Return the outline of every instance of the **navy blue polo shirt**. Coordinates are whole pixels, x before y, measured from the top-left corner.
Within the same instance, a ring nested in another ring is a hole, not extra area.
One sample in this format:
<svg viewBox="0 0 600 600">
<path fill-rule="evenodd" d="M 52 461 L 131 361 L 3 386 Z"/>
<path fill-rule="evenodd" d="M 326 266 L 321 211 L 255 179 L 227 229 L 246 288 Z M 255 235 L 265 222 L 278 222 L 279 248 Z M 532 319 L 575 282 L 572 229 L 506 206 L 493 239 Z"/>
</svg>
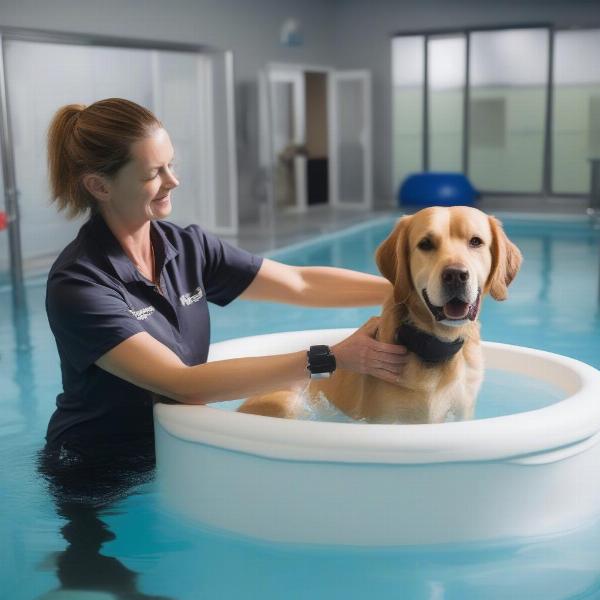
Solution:
<svg viewBox="0 0 600 600">
<path fill-rule="evenodd" d="M 210 340 L 210 322 L 207 300 L 224 307 L 245 290 L 261 267 L 262 258 L 235 247 L 194 225 L 183 228 L 164 221 L 151 222 L 151 236 L 160 277 L 160 290 L 136 269 L 100 215 L 95 213 L 81 228 L 75 240 L 64 249 L 50 270 L 47 286 L 46 306 L 49 323 L 56 340 L 62 373 L 63 391 L 57 398 L 57 407 L 49 422 L 47 440 L 52 445 L 68 439 L 98 441 L 123 440 L 153 434 L 152 394 L 105 371 L 94 364 L 97 359 L 130 336 L 145 331 L 176 353 L 185 364 L 194 365 L 206 362 Z"/>
</svg>

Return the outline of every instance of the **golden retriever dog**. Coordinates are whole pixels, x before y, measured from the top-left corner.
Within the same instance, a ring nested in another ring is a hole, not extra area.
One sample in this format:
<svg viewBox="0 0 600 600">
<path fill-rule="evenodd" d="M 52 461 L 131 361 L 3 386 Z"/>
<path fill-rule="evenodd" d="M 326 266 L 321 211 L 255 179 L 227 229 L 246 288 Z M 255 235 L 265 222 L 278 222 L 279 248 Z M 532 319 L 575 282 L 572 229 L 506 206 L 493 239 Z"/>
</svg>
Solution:
<svg viewBox="0 0 600 600">
<path fill-rule="evenodd" d="M 351 418 L 374 423 L 439 423 L 451 419 L 461 420 L 473 418 L 476 398 L 482 382 L 484 371 L 478 318 L 483 298 L 488 292 L 495 300 L 506 300 L 507 288 L 518 272 L 522 259 L 520 251 L 507 237 L 497 219 L 473 208 L 460 206 L 451 208 L 431 207 L 399 219 L 393 230 L 376 250 L 376 261 L 380 271 L 394 286 L 383 305 L 377 336 L 380 341 L 405 345 L 409 351 L 408 361 L 397 385 L 375 377 L 337 369 L 329 379 L 313 379 L 299 401 L 299 390 L 286 390 L 249 398 L 240 408 L 241 412 L 291 418 L 300 416 L 303 402 L 316 403 L 325 395 L 328 401 Z"/>
</svg>

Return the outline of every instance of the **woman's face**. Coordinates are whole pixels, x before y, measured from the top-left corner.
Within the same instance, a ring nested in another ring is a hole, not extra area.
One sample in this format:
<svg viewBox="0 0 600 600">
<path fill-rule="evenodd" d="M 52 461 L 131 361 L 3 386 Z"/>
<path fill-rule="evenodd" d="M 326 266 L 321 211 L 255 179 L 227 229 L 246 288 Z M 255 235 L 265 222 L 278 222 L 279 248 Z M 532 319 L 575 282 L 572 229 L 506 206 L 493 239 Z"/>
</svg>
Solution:
<svg viewBox="0 0 600 600">
<path fill-rule="evenodd" d="M 179 185 L 173 170 L 174 150 L 167 132 L 161 128 L 157 128 L 150 136 L 132 144 L 130 151 L 132 159 L 116 173 L 110 184 L 110 197 L 104 207 L 123 222 L 133 225 L 138 225 L 150 220 L 165 219 L 172 211 L 170 191 Z"/>
</svg>

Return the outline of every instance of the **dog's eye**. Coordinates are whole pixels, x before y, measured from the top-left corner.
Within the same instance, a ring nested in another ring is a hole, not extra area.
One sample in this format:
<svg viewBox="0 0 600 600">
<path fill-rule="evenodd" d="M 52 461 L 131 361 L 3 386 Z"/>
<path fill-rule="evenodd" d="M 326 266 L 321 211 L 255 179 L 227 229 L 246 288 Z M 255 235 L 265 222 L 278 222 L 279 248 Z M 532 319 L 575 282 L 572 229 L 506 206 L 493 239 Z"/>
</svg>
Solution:
<svg viewBox="0 0 600 600">
<path fill-rule="evenodd" d="M 429 238 L 425 238 L 419 242 L 417 246 L 420 249 L 424 251 L 429 251 L 434 249 L 434 246 L 432 242 Z"/>
<path fill-rule="evenodd" d="M 469 244 L 470 247 L 479 247 L 483 245 L 484 244 L 482 239 L 478 237 L 475 236 L 470 239 Z"/>
</svg>

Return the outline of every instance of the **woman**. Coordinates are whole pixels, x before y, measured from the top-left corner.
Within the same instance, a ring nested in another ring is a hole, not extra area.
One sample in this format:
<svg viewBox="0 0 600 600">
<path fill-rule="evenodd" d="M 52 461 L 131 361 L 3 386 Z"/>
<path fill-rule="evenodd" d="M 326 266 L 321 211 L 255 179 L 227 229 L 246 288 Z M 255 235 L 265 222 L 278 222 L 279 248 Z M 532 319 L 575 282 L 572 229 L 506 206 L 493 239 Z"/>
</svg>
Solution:
<svg viewBox="0 0 600 600">
<path fill-rule="evenodd" d="M 242 358 L 205 363 L 211 336 L 207 300 L 223 306 L 237 298 L 279 302 L 310 306 L 380 305 L 391 287 L 387 279 L 337 268 L 287 266 L 234 247 L 195 225 L 182 228 L 164 221 L 171 213 L 171 192 L 179 185 L 172 164 L 174 151 L 166 130 L 150 111 L 128 100 L 112 98 L 88 106 L 70 105 L 61 108 L 53 118 L 48 134 L 49 170 L 53 199 L 73 216 L 90 210 L 91 216 L 55 262 L 49 274 L 46 303 L 48 316 L 60 356 L 64 391 L 57 397 L 57 408 L 50 421 L 47 436 L 49 448 L 75 448 L 79 453 L 101 454 L 121 442 L 151 443 L 153 436 L 152 402 L 155 393 L 179 402 L 202 404 L 244 397 L 286 387 L 309 379 L 309 375 L 341 367 L 396 382 L 405 362 L 405 348 L 378 342 L 374 338 L 378 319 L 374 317 L 353 334 L 307 365 L 307 351 L 270 356 Z"/>
</svg>

